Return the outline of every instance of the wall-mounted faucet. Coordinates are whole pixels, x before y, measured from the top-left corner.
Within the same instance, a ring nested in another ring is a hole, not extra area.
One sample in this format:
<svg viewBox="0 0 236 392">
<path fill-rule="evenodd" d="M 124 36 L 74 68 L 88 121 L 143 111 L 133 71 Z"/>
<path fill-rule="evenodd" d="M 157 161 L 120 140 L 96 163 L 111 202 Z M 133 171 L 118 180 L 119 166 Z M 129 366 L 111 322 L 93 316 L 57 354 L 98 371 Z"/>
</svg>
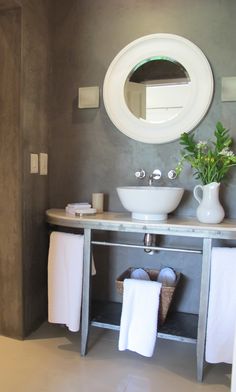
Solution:
<svg viewBox="0 0 236 392">
<path fill-rule="evenodd" d="M 151 173 L 148 177 L 148 185 L 151 186 L 153 185 L 153 182 L 159 180 L 162 176 L 160 169 L 155 169 L 152 174 Z M 144 169 L 138 169 L 134 174 L 137 179 L 143 179 L 146 177 L 146 173 Z M 167 175 L 170 180 L 173 180 L 177 178 L 177 174 L 175 170 L 173 169 L 171 169 L 168 173 Z"/>
<path fill-rule="evenodd" d="M 152 186 L 152 185 L 155 180 L 159 180 L 161 178 L 162 174 L 160 170 L 159 169 L 155 169 L 151 175 L 149 175 L 148 181 L 148 185 L 151 186 Z"/>
</svg>

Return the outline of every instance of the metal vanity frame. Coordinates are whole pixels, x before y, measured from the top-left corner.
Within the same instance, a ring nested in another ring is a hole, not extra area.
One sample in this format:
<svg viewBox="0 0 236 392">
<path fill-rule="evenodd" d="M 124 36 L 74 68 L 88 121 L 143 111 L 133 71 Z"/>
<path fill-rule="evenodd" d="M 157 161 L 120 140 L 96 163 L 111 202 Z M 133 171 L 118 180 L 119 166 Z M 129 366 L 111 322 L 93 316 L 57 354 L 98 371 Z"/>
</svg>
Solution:
<svg viewBox="0 0 236 392">
<path fill-rule="evenodd" d="M 129 247 L 140 248 L 146 248 L 142 245 L 112 242 L 92 241 L 92 232 L 96 230 L 122 232 L 147 233 L 169 236 L 193 237 L 202 239 L 202 249 L 198 250 L 185 248 L 173 248 L 153 247 L 153 249 L 179 252 L 202 253 L 202 270 L 201 275 L 200 298 L 196 344 L 197 366 L 197 380 L 202 382 L 205 362 L 204 358 L 205 354 L 206 325 L 207 321 L 208 304 L 212 241 L 215 239 L 236 240 L 236 220 L 225 220 L 220 224 L 203 224 L 192 218 L 177 218 L 171 217 L 166 221 L 146 221 L 132 220 L 130 214 L 126 213 L 118 213 L 106 212 L 101 214 L 91 215 L 86 215 L 79 217 L 67 214 L 63 209 L 49 209 L 46 213 L 47 222 L 52 225 L 81 229 L 84 231 L 83 284 L 81 338 L 81 356 L 86 355 L 88 342 L 89 328 L 91 324 L 98 326 L 115 329 L 119 329 L 119 327 L 112 328 L 112 325 L 105 325 L 101 323 L 91 323 L 90 318 L 90 309 L 91 251 L 92 245 Z M 176 337 L 176 340 L 189 341 L 183 337 Z M 169 338 L 167 336 L 162 336 L 158 334 L 159 337 Z M 170 335 L 169 339 L 174 339 Z"/>
</svg>

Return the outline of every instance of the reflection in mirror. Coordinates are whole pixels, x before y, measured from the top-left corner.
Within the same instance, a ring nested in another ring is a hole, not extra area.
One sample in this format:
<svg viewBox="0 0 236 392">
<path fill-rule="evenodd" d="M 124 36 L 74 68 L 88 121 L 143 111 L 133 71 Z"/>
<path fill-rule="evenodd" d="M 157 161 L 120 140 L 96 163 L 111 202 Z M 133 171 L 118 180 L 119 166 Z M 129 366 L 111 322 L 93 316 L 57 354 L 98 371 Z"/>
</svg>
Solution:
<svg viewBox="0 0 236 392">
<path fill-rule="evenodd" d="M 187 103 L 191 92 L 191 81 L 188 73 L 182 65 L 171 58 L 162 56 L 146 59 L 137 65 L 127 77 L 124 88 L 124 94 L 126 103 L 130 111 L 138 118 L 154 123 L 161 123 L 172 119 L 177 116 Z"/>
</svg>

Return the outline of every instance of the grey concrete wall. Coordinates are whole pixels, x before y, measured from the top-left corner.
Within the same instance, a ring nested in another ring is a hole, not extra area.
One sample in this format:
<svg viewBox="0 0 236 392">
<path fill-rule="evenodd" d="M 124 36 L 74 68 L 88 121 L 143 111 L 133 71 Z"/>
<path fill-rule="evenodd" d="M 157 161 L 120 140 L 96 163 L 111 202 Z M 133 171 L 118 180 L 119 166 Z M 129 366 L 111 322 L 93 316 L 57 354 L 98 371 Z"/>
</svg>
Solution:
<svg viewBox="0 0 236 392">
<path fill-rule="evenodd" d="M 17 1 L 0 1 L 0 64 L 1 68 L 0 77 L 0 188 L 1 209 L 0 230 L 0 334 L 23 338 L 46 318 L 47 312 L 47 256 L 48 242 L 47 229 L 44 219 L 44 213 L 48 206 L 48 176 L 30 175 L 30 153 L 47 152 L 48 144 L 48 115 L 50 76 L 50 43 L 48 1 L 27 0 Z"/>
<path fill-rule="evenodd" d="M 0 332 L 4 334 L 16 335 L 18 336 L 22 335 L 22 311 L 23 307 L 22 286 L 22 259 L 21 248 L 22 242 L 21 223 L 21 179 L 22 175 L 21 168 L 21 147 L 20 124 L 20 80 L 21 46 L 21 16 L 19 10 L 12 10 L 8 11 L 0 11 L 0 54 L 1 58 L 0 63 L 0 197 L 1 203 L 0 212 L 0 298 Z"/>
<path fill-rule="evenodd" d="M 196 134 L 202 140 L 213 134 L 215 124 L 219 119 L 227 127 L 231 129 L 231 133 L 236 141 L 236 103 L 222 103 L 220 98 L 221 92 L 221 76 L 235 76 L 236 51 L 235 46 L 235 28 L 236 4 L 234 0 L 221 1 L 217 0 L 196 1 L 192 0 L 148 0 L 92 1 L 71 0 L 66 2 L 54 1 L 53 14 L 53 80 L 52 123 L 50 137 L 50 207 L 64 207 L 68 202 L 83 201 L 90 201 L 92 192 L 104 192 L 107 196 L 106 209 L 113 211 L 123 211 L 116 192 L 117 185 L 135 185 L 136 181 L 133 174 L 136 169 L 142 167 L 150 172 L 155 168 L 160 168 L 165 175 L 176 164 L 180 148 L 178 141 L 162 145 L 149 145 L 131 140 L 116 129 L 106 114 L 101 96 L 100 108 L 81 110 L 77 108 L 77 87 L 99 85 L 101 90 L 106 70 L 114 57 L 122 48 L 133 40 L 148 34 L 162 32 L 177 34 L 185 37 L 198 45 L 208 58 L 213 70 L 215 82 L 215 90 L 212 104 L 208 113 L 196 130 Z M 95 295 L 99 297 L 108 297 L 118 300 L 114 287 L 114 282 L 117 275 L 129 265 L 143 265 L 153 266 L 170 265 L 185 274 L 177 303 L 180 310 L 197 312 L 201 263 L 199 256 L 188 256 L 159 253 L 152 257 L 145 255 L 140 251 L 119 251 L 112 249 L 107 251 L 108 255 L 102 255 L 97 248 L 94 255 L 98 265 L 98 274 L 95 280 Z M 185 194 L 182 202 L 176 213 L 181 216 L 195 215 L 197 204 L 193 197 L 192 191 L 195 184 L 191 170 L 185 170 L 184 174 L 175 183 L 185 188 Z M 221 188 L 221 198 L 228 217 L 236 217 L 235 193 L 236 181 L 236 171 L 233 169 Z M 176 245 L 180 241 L 176 238 L 159 238 L 160 244 L 169 243 Z M 187 239 L 180 239 L 184 246 L 198 245 L 195 240 Z M 161 183 L 167 185 L 168 181 L 165 177 Z M 135 236 L 134 240 L 143 240 Z M 105 283 L 107 278 L 109 282 L 107 287 Z"/>
<path fill-rule="evenodd" d="M 42 176 L 38 174 L 30 175 L 30 153 L 48 153 L 49 116 L 51 66 L 51 49 L 49 11 L 49 0 L 21 0 L 22 14 L 22 86 L 21 117 L 22 139 L 23 176 L 22 191 L 23 196 L 22 205 L 23 227 L 23 285 L 24 307 L 24 334 L 26 335 L 40 324 L 47 316 L 47 260 L 48 242 L 47 227 L 45 221 L 45 211 L 48 207 L 48 176 Z"/>
</svg>

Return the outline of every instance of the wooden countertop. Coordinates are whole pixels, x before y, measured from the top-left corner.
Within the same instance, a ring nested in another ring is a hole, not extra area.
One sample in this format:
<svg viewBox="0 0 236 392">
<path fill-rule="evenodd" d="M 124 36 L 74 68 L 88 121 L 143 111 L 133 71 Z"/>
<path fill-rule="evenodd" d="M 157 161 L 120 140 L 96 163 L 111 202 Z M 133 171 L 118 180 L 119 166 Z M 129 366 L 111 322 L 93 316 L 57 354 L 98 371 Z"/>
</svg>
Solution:
<svg viewBox="0 0 236 392">
<path fill-rule="evenodd" d="M 207 238 L 230 239 L 236 239 L 236 220 L 226 219 L 221 224 L 206 224 L 198 222 L 194 217 L 170 217 L 164 221 L 152 221 L 136 220 L 131 218 L 131 214 L 127 213 L 111 212 L 106 212 L 99 214 L 78 216 L 74 216 L 66 213 L 64 209 L 50 209 L 46 211 L 46 219 L 49 224 L 60 226 L 75 228 L 102 230 L 134 232 L 145 233 L 151 233 L 168 235 Z"/>
</svg>

